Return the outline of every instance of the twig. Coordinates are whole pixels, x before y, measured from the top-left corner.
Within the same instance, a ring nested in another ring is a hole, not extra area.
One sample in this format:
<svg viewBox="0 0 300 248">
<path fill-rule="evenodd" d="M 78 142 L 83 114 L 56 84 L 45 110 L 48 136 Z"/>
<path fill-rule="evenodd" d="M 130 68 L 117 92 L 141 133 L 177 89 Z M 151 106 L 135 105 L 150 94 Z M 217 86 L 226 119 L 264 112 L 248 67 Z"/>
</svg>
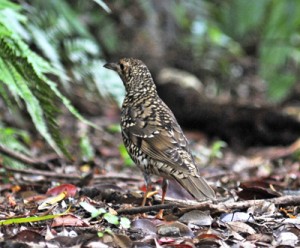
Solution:
<svg viewBox="0 0 300 248">
<path fill-rule="evenodd" d="M 132 176 L 131 174 L 130 178 L 128 175 L 124 174 L 122 175 L 95 175 L 94 178 L 95 181 L 102 180 L 100 181 L 105 180 L 119 180 L 124 182 L 125 181 L 134 181 L 138 182 L 143 180 L 143 178 L 139 176 Z"/>
<path fill-rule="evenodd" d="M 44 163 L 35 159 L 29 157 L 25 155 L 9 149 L 0 144 L 0 153 L 1 153 L 14 159 L 26 164 L 31 165 L 39 165 L 44 164 Z"/>
<path fill-rule="evenodd" d="M 173 204 L 159 204 L 161 205 L 147 206 L 139 207 L 124 209 L 117 210 L 115 211 L 119 214 L 126 214 L 131 215 L 136 214 L 149 212 L 154 211 L 158 211 L 162 209 L 171 209 L 177 206 Z"/>
<path fill-rule="evenodd" d="M 177 199 L 169 197 L 166 197 L 165 200 L 168 203 L 170 203 L 183 206 L 186 207 L 190 206 L 194 206 L 199 205 L 199 201 L 198 203 L 196 200 L 190 200 L 186 199 L 182 200 L 183 199 Z M 154 196 L 154 200 L 160 202 L 161 202 L 162 197 L 160 197 L 162 196 L 157 194 L 157 195 Z M 207 201 L 204 202 L 207 203 Z"/>
<path fill-rule="evenodd" d="M 55 172 L 46 171 L 34 169 L 21 169 L 13 168 L 3 165 L 4 168 L 9 171 L 20 173 L 24 174 L 37 175 L 54 178 L 65 179 L 69 179 L 76 180 L 76 179 L 80 180 L 82 178 L 77 174 L 63 174 Z"/>
<path fill-rule="evenodd" d="M 42 170 L 34 169 L 21 169 L 13 168 L 3 165 L 2 165 L 6 170 L 10 171 L 24 174 L 37 175 L 54 178 L 72 180 L 80 180 L 82 179 L 82 175 L 76 174 L 65 174 L 54 172 Z M 118 175 L 120 176 L 114 175 L 97 175 L 93 177 L 95 178 L 93 179 L 100 180 L 112 180 L 131 181 L 140 181 L 141 179 L 142 178 L 136 177 L 129 177 L 125 175 Z"/>
</svg>

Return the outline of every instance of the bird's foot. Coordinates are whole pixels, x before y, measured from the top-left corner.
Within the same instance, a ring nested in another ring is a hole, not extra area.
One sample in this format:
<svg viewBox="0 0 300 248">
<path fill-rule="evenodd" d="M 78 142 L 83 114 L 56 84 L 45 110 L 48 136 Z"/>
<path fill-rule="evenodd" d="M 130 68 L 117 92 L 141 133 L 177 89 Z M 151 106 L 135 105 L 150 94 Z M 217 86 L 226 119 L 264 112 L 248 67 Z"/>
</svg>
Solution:
<svg viewBox="0 0 300 248">
<path fill-rule="evenodd" d="M 147 199 L 150 198 L 155 195 L 158 194 L 158 191 L 148 191 L 150 192 L 145 192 L 144 198 L 141 207 L 142 205 L 142 207 L 146 205 Z M 144 218 L 152 218 L 145 213 L 141 213 L 143 214 L 139 214 L 139 217 Z M 151 207 L 151 202 L 149 202 L 149 203 Z"/>
</svg>

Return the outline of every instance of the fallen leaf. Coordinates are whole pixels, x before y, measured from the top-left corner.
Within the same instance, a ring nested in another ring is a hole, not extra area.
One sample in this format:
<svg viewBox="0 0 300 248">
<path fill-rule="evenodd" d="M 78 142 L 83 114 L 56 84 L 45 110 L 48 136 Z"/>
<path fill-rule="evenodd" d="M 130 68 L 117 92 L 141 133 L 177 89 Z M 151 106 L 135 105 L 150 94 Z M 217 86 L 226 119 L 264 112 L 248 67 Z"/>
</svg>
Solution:
<svg viewBox="0 0 300 248">
<path fill-rule="evenodd" d="M 49 195 L 54 196 L 59 194 L 63 192 L 65 193 L 67 197 L 73 197 L 75 196 L 77 191 L 77 187 L 75 185 L 69 184 L 63 184 L 56 187 L 49 189 L 46 194 Z"/>
<path fill-rule="evenodd" d="M 53 223 L 52 221 L 51 227 L 68 226 L 85 227 L 89 226 L 90 225 L 86 222 L 82 220 L 78 217 L 75 216 L 71 214 L 66 214 L 68 215 L 61 216 L 54 218 Z"/>
<path fill-rule="evenodd" d="M 192 224 L 200 226 L 210 226 L 212 223 L 212 218 L 208 213 L 198 210 L 194 210 L 184 214 L 184 215 L 179 218 L 179 222 L 180 221 L 186 224 Z"/>
<path fill-rule="evenodd" d="M 252 214 L 243 212 L 235 212 L 231 213 L 228 213 L 221 215 L 221 221 L 225 222 L 225 223 L 238 221 L 241 222 L 254 222 L 254 220 Z"/>
<path fill-rule="evenodd" d="M 236 232 L 241 233 L 251 234 L 255 234 L 256 232 L 252 227 L 247 224 L 243 222 L 236 221 L 234 222 L 228 222 L 227 224 L 230 228 L 231 229 Z"/>
<path fill-rule="evenodd" d="M 38 209 L 38 210 L 42 210 L 51 208 L 56 205 L 57 205 L 57 203 L 63 200 L 66 196 L 67 195 L 63 192 L 62 192 L 58 195 L 52 196 L 47 198 L 43 200 L 42 201 L 39 206 Z"/>
<path fill-rule="evenodd" d="M 100 208 L 98 209 L 94 207 L 94 206 L 87 202 L 81 202 L 78 204 L 88 212 L 90 213 L 92 218 L 95 218 L 102 214 L 106 213 L 107 212 L 104 208 Z"/>
<path fill-rule="evenodd" d="M 237 194 L 240 198 L 244 200 L 257 199 L 268 199 L 280 196 L 282 195 L 277 191 L 275 191 L 273 186 L 269 183 L 264 181 L 247 181 L 249 182 L 245 182 L 241 183 L 240 187 L 242 188 L 242 191 L 238 192 Z"/>
<path fill-rule="evenodd" d="M 103 217 L 108 223 L 118 226 L 119 224 L 119 220 L 118 216 L 114 215 L 110 213 L 105 213 L 103 216 Z"/>
<path fill-rule="evenodd" d="M 144 234 L 156 234 L 156 226 L 150 220 L 146 219 L 138 219 L 134 221 L 133 221 L 131 225 L 131 228 L 137 230 L 137 229 L 141 229 L 142 230 Z"/>
<path fill-rule="evenodd" d="M 299 241 L 299 237 L 297 237 L 294 233 L 290 232 L 280 232 L 277 238 L 278 243 L 281 245 L 289 246 L 294 247 L 295 247 L 295 246 Z"/>
<path fill-rule="evenodd" d="M 131 223 L 129 219 L 125 217 L 121 217 L 120 220 L 120 227 L 125 228 L 123 229 L 127 229 L 131 227 L 130 226 Z"/>
<path fill-rule="evenodd" d="M 9 239 L 16 240 L 24 242 L 29 242 L 38 243 L 46 240 L 44 238 L 40 233 L 30 230 L 24 230 L 19 232 Z"/>
</svg>

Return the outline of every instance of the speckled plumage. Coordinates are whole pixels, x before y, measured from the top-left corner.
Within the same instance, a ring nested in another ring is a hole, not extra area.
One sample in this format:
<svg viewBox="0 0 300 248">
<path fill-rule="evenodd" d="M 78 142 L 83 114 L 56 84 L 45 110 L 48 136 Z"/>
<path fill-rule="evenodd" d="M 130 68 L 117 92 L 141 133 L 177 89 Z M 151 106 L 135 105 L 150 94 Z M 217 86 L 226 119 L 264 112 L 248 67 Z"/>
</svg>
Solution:
<svg viewBox="0 0 300 248">
<path fill-rule="evenodd" d="M 153 174 L 164 177 L 164 182 L 163 191 L 166 191 L 167 185 L 167 179 L 174 179 L 192 195 L 198 200 L 211 199 L 215 199 L 215 193 L 202 177 L 199 174 L 193 158 L 190 152 L 187 141 L 171 110 L 167 106 L 159 97 L 151 75 L 145 64 L 140 60 L 129 58 L 123 58 L 117 63 L 109 63 L 105 65 L 106 68 L 114 70 L 118 73 L 122 80 L 126 89 L 126 95 L 122 106 L 121 121 L 122 135 L 125 146 L 132 159 L 139 167 L 143 172 L 147 185 L 150 185 L 150 175 Z"/>
</svg>

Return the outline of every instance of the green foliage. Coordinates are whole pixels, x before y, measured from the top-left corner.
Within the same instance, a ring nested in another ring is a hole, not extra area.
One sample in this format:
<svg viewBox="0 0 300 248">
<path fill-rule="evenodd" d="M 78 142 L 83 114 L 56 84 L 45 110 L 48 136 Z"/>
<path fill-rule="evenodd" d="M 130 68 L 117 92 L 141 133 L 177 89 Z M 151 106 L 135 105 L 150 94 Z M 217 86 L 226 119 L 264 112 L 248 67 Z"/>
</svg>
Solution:
<svg viewBox="0 0 300 248">
<path fill-rule="evenodd" d="M 100 238 L 102 238 L 104 235 L 106 233 L 110 235 L 113 235 L 113 233 L 111 229 L 109 228 L 107 228 L 103 231 L 97 232 L 97 236 Z"/>
<path fill-rule="evenodd" d="M 292 0 L 286 1 L 267 0 L 261 1 L 230 0 L 223 1 L 217 6 L 210 5 L 212 17 L 212 22 L 218 26 L 222 32 L 232 39 L 241 44 L 241 47 L 257 46 L 256 48 L 259 61 L 259 73 L 266 82 L 268 86 L 268 93 L 271 100 L 277 101 L 283 98 L 288 92 L 297 79 L 297 68 L 300 62 L 299 49 L 299 30 L 300 20 L 299 16 L 300 6 L 300 2 Z"/>
<path fill-rule="evenodd" d="M 297 80 L 297 75 L 293 69 L 295 66 L 299 66 L 300 62 L 299 57 L 294 57 L 294 54 L 299 54 L 299 41 L 295 43 L 293 42 L 293 38 L 300 35 L 299 30 L 300 21 L 299 17 L 300 5 L 300 1 L 272 1 L 266 12 L 268 12 L 268 17 L 262 33 L 262 39 L 260 53 L 260 59 L 261 63 L 260 67 L 260 71 L 262 75 L 267 81 L 269 85 L 269 95 L 274 100 L 279 100 L 283 98 L 291 87 Z"/>
<path fill-rule="evenodd" d="M 22 130 L 8 127 L 6 127 L 1 124 L 0 125 L 0 144 L 1 144 L 8 147 L 26 154 L 29 154 L 29 152 L 27 148 L 24 144 L 29 144 L 30 140 L 30 137 L 28 133 Z"/>
<path fill-rule="evenodd" d="M 89 203 L 85 202 L 80 202 L 80 206 L 90 213 L 92 218 L 96 218 L 96 217 L 100 216 L 104 219 L 109 223 L 119 227 L 122 228 L 126 229 L 130 227 L 130 221 L 129 219 L 125 217 L 121 217 L 121 218 L 111 213 L 106 211 L 104 208 L 100 208 L 98 209 Z M 99 234 L 100 236 L 104 234 Z"/>
<path fill-rule="evenodd" d="M 29 224 L 35 222 L 39 222 L 48 220 L 52 220 L 55 218 L 65 215 L 65 213 L 61 214 L 49 215 L 36 216 L 32 216 L 20 217 L 4 219 L 5 220 L 1 219 L 0 222 L 0 226 L 14 225 L 18 224 L 27 223 Z"/>
<path fill-rule="evenodd" d="M 107 214 L 106 212 L 103 216 L 103 217 L 107 222 L 116 226 L 118 226 L 120 224 L 119 219 L 117 216 L 112 214 L 108 212 Z"/>
<path fill-rule="evenodd" d="M 101 0 L 94 0 L 94 2 L 95 2 L 103 8 L 106 12 L 111 13 L 111 11 L 107 5 L 106 4 L 106 3 Z"/>
<path fill-rule="evenodd" d="M 223 141 L 220 140 L 216 141 L 211 145 L 210 150 L 210 160 L 216 158 L 220 159 L 221 157 L 222 159 L 223 155 L 222 149 L 226 147 L 228 145 Z"/>
<path fill-rule="evenodd" d="M 125 217 L 121 217 L 120 220 L 120 227 L 121 227 L 125 229 L 126 229 L 130 228 L 131 224 L 131 223 L 129 219 Z"/>
<path fill-rule="evenodd" d="M 94 150 L 91 144 L 89 137 L 88 138 L 87 134 L 86 134 L 81 137 L 80 138 L 80 144 L 81 158 L 86 161 L 91 161 L 94 157 L 95 155 Z"/>
<path fill-rule="evenodd" d="M 86 210 L 86 211 L 90 213 L 92 218 L 95 218 L 107 212 L 106 211 L 104 208 L 102 208 L 96 209 L 94 206 L 86 202 L 80 202 L 80 206 Z"/>
<path fill-rule="evenodd" d="M 91 93 L 99 92 L 102 97 L 113 96 L 119 103 L 124 94 L 124 90 L 117 75 L 102 68 L 104 64 L 101 51 L 97 42 L 93 36 L 89 31 L 88 26 L 81 19 L 85 17 L 80 16 L 83 7 L 90 4 L 90 1 L 81 2 L 77 0 L 73 7 L 69 5 L 67 1 L 63 0 L 57 1 L 45 1 L 35 0 L 31 2 L 34 7 L 27 10 L 31 17 L 31 24 L 29 27 L 34 42 L 38 47 L 41 53 L 51 61 L 52 65 L 60 71 L 59 76 L 67 92 L 70 92 L 72 89 L 67 80 L 68 76 L 72 79 L 72 83 L 84 84 L 85 88 Z M 109 8 L 102 2 L 98 0 L 97 3 L 108 12 Z M 97 17 L 101 19 L 101 12 L 97 10 Z M 75 9 L 78 8 L 78 13 Z M 65 74 L 68 70 L 68 75 Z"/>
<path fill-rule="evenodd" d="M 204 1 L 179 1 L 175 7 L 173 13 L 179 26 L 183 29 L 181 32 L 177 42 L 177 46 L 181 47 L 186 51 L 191 53 L 191 60 L 196 64 L 200 61 L 202 61 L 201 66 L 206 73 L 202 73 L 205 77 L 209 77 L 211 73 L 214 79 L 220 76 L 223 78 L 230 78 L 230 69 L 232 57 L 238 57 L 243 53 L 240 44 L 233 39 L 219 26 L 215 23 L 214 18 L 210 18 L 209 13 L 215 11 L 212 4 Z M 199 71 L 194 71 L 194 73 L 200 75 Z M 212 84 L 211 87 L 215 87 Z"/>
<path fill-rule="evenodd" d="M 222 31 L 230 37 L 241 41 L 245 38 L 247 38 L 247 33 L 258 29 L 258 28 L 264 20 L 265 10 L 270 1 L 268 0 L 260 1 L 252 2 L 254 1 L 236 0 L 231 0 L 229 1 L 225 1 L 221 4 L 221 8 L 213 8 L 211 5 L 211 9 L 214 15 L 215 20 Z"/>
<path fill-rule="evenodd" d="M 112 124 L 107 127 L 107 131 L 109 131 L 111 133 L 121 133 L 121 128 L 120 124 Z"/>
<path fill-rule="evenodd" d="M 58 113 L 57 102 L 62 102 L 72 114 L 82 121 L 90 125 L 94 125 L 82 117 L 71 104 L 69 100 L 57 89 L 57 85 L 47 75 L 53 75 L 57 77 L 68 87 L 68 77 L 63 66 L 61 54 L 59 49 L 60 43 L 67 36 L 72 35 L 72 31 L 76 32 L 82 36 L 73 42 L 71 46 L 75 49 L 87 51 L 85 57 L 81 53 L 77 53 L 72 50 L 67 56 L 74 59 L 79 58 L 87 63 L 89 54 L 99 54 L 98 48 L 95 42 L 91 44 L 91 38 L 88 33 L 86 28 L 79 22 L 76 15 L 70 10 L 65 1 L 38 1 L 37 7 L 27 6 L 28 16 L 30 13 L 30 21 L 20 12 L 23 8 L 19 5 L 6 0 L 0 0 L 0 93 L 8 107 L 13 111 L 16 111 L 16 106 L 21 107 L 25 105 L 28 112 L 36 128 L 39 132 L 59 155 L 69 155 L 63 143 L 56 120 Z M 41 50 L 50 63 L 31 50 L 27 44 L 29 42 L 34 42 Z M 56 21 L 53 25 L 49 25 L 50 29 L 44 29 L 48 23 L 51 13 L 61 13 L 56 19 L 50 19 Z M 43 15 L 39 15 L 39 11 L 38 6 L 44 6 L 43 3 L 48 5 Z M 93 67 L 86 63 L 86 66 L 95 70 L 96 66 L 100 67 L 96 60 L 92 60 Z M 79 74 L 82 75 L 82 81 L 85 74 L 79 70 Z M 73 66 L 75 72 L 79 67 Z"/>
<path fill-rule="evenodd" d="M 51 88 L 54 84 L 44 75 L 47 73 L 55 73 L 55 71 L 46 61 L 30 50 L 28 46 L 23 41 L 19 35 L 6 24 L 10 21 L 2 21 L 6 18 L 8 18 L 6 9 L 5 8 L 0 11 L 0 72 L 1 70 L 0 81 L 5 84 L 18 102 L 19 98 L 23 100 L 30 115 L 37 129 L 54 149 L 60 154 L 67 154 L 60 137 L 55 119 L 57 112 L 58 112 L 54 105 L 55 99 L 55 95 Z M 4 98 L 8 98 L 8 96 L 3 90 Z"/>
<path fill-rule="evenodd" d="M 125 144 L 121 144 L 119 147 L 119 151 L 121 155 L 122 159 L 123 157 L 124 164 L 125 166 L 130 167 L 134 165 L 134 163 L 128 153 L 124 145 Z"/>
<path fill-rule="evenodd" d="M 30 140 L 30 137 L 28 133 L 22 130 L 13 128 L 7 127 L 0 123 L 0 145 L 25 154 L 29 154 L 30 153 L 27 147 L 26 148 L 26 144 L 29 144 Z M 3 156 L 3 164 L 15 168 L 24 168 L 25 166 L 24 164 L 14 160 L 9 157 L 5 156 Z"/>
</svg>

